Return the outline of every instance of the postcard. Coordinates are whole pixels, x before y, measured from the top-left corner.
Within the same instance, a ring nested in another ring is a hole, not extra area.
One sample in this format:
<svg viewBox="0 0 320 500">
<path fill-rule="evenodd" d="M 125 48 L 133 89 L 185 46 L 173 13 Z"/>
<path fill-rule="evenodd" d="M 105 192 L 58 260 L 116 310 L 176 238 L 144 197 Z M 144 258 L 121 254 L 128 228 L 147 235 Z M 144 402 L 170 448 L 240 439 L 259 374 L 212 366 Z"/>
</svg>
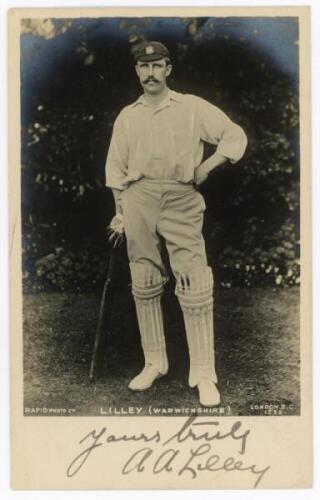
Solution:
<svg viewBox="0 0 320 500">
<path fill-rule="evenodd" d="M 12 488 L 29 490 L 196 489 L 259 489 L 310 488 L 312 484 L 311 209 L 310 12 L 308 7 L 191 7 L 107 8 L 26 8 L 9 10 L 9 101 L 11 385 L 11 454 Z"/>
</svg>

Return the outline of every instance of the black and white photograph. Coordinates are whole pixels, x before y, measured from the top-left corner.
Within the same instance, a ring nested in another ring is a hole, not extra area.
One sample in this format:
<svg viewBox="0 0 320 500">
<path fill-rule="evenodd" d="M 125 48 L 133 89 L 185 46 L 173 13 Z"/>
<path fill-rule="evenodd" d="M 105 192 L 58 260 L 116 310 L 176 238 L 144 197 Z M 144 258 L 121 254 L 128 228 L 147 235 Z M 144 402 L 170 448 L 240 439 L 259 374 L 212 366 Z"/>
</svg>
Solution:
<svg viewBox="0 0 320 500">
<path fill-rule="evenodd" d="M 318 485 L 319 433 L 317 306 L 317 196 L 319 175 L 317 167 L 317 86 L 319 43 L 316 36 L 320 11 L 316 2 L 289 5 L 284 1 L 257 7 L 217 0 L 216 5 L 152 6 L 114 5 L 112 0 L 91 8 L 79 1 L 68 6 L 4 0 L 9 9 L 1 5 L 6 70 L 2 94 L 8 130 L 0 138 L 7 153 L 1 187 L 1 274 L 9 289 L 2 300 L 4 334 L 1 338 L 1 439 L 3 446 L 0 489 L 3 493 L 2 469 L 6 473 L 4 496 L 39 496 L 76 494 L 80 498 L 148 495 L 150 491 L 186 498 L 195 493 L 206 497 L 216 491 L 226 498 L 242 495 L 274 496 L 313 497 Z M 7 268 L 2 265 L 4 248 Z"/>
<path fill-rule="evenodd" d="M 13 9 L 8 14 L 9 128 L 10 356 L 11 487 L 34 490 L 161 489 L 165 490 L 308 488 L 312 485 L 312 431 L 311 188 L 310 10 L 306 7 L 69 8 Z"/>
<path fill-rule="evenodd" d="M 300 131 L 299 96 L 299 18 L 292 16 L 203 16 L 192 17 L 132 17 L 22 18 L 20 38 L 21 117 L 21 228 L 23 308 L 23 412 L 25 416 L 264 416 L 300 416 Z"/>
</svg>

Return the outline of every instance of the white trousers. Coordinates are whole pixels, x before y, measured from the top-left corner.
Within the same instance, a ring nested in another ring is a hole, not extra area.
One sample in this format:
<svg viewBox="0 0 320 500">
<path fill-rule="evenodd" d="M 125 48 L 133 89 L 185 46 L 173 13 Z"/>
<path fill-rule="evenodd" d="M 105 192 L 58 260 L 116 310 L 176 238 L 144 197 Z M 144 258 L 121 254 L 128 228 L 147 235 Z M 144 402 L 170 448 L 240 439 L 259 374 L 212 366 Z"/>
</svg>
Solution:
<svg viewBox="0 0 320 500">
<path fill-rule="evenodd" d="M 190 184 L 186 185 L 172 181 L 159 181 L 142 179 L 130 185 L 122 194 L 122 204 L 127 245 L 132 281 L 132 291 L 135 301 L 143 351 L 146 364 L 153 364 L 160 373 L 167 373 L 168 363 L 162 316 L 161 297 L 167 274 L 161 258 L 159 235 L 164 238 L 169 255 L 171 267 L 176 278 L 176 293 L 183 312 L 190 360 L 189 385 L 193 387 L 203 379 L 217 380 L 214 364 L 213 297 L 213 278 L 211 269 L 207 264 L 204 241 L 202 235 L 204 204 L 203 196 Z"/>
</svg>

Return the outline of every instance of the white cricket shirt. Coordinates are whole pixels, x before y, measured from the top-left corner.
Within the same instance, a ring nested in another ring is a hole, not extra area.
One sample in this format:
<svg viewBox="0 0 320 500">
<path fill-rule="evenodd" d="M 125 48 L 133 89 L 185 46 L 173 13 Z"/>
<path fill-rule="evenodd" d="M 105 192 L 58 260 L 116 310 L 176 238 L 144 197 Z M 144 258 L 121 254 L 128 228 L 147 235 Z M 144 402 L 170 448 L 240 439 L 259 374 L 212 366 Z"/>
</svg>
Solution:
<svg viewBox="0 0 320 500">
<path fill-rule="evenodd" d="M 175 180 L 184 183 L 192 183 L 194 179 L 194 169 L 201 164 L 203 153 L 203 143 L 207 142 L 217 146 L 217 152 L 227 158 L 230 162 L 235 163 L 243 156 L 247 143 L 247 138 L 242 128 L 233 122 L 217 107 L 197 96 L 178 93 L 169 89 L 166 97 L 157 108 L 149 106 L 143 94 L 138 100 L 122 109 L 115 121 L 110 145 L 106 163 L 106 185 L 112 188 L 125 189 L 129 183 L 144 177 L 151 179 Z"/>
</svg>

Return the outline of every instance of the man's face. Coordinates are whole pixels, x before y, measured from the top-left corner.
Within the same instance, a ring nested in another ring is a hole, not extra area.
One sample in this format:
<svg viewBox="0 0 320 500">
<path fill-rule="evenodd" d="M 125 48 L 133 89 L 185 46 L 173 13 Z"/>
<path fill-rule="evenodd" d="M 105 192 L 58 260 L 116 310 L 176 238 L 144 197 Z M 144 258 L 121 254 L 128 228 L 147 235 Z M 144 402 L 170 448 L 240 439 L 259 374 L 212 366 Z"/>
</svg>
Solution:
<svg viewBox="0 0 320 500">
<path fill-rule="evenodd" d="M 166 78 L 170 75 L 172 68 L 171 64 L 167 64 L 165 58 L 154 61 L 138 61 L 136 65 L 136 71 L 139 78 L 142 86 L 145 92 L 152 94 L 156 94 L 162 91 L 166 84 Z"/>
</svg>

